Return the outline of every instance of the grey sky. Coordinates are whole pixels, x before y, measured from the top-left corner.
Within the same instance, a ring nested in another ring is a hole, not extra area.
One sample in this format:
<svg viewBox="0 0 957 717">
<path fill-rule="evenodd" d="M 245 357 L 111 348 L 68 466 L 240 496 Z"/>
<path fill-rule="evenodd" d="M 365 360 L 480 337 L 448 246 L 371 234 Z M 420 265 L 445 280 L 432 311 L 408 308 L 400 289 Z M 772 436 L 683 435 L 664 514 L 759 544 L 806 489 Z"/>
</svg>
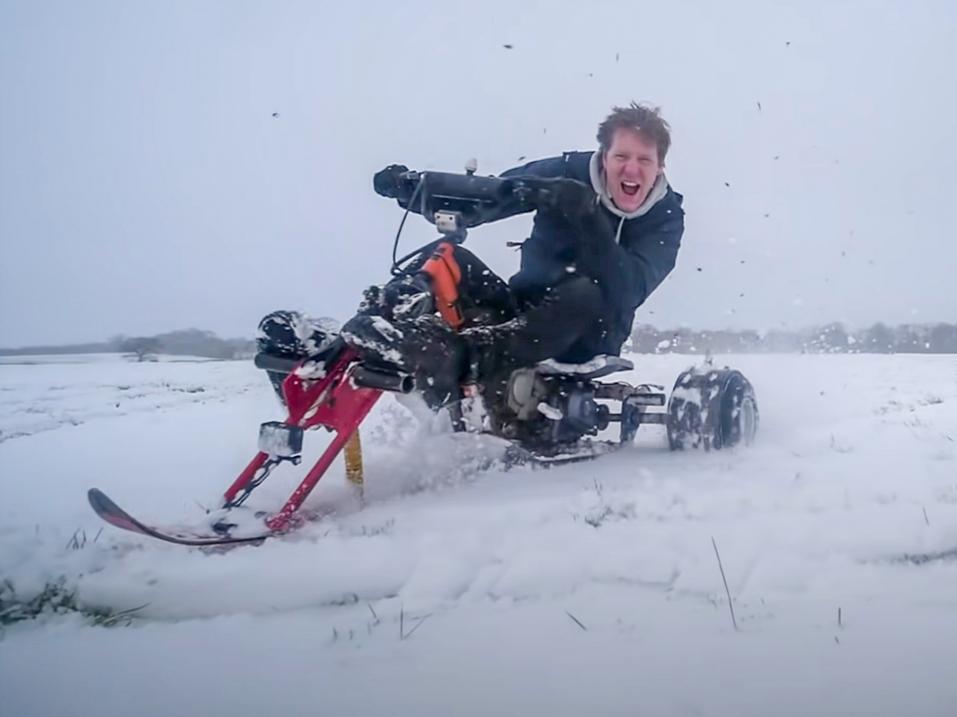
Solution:
<svg viewBox="0 0 957 717">
<path fill-rule="evenodd" d="M 661 105 L 675 138 L 667 169 L 672 185 L 685 196 L 687 227 L 677 269 L 639 313 L 638 321 L 697 327 L 797 327 L 835 319 L 850 323 L 957 321 L 954 279 L 957 258 L 950 206 L 957 194 L 956 10 L 951 2 L 538 2 L 41 2 L 0 0 L 0 346 L 87 340 L 197 326 L 228 336 L 251 335 L 260 316 L 274 308 L 298 308 L 346 319 L 365 285 L 385 280 L 399 209 L 370 191 L 373 171 L 395 161 L 420 169 L 458 169 L 473 155 L 482 173 L 496 173 L 527 159 L 593 147 L 595 128 L 612 105 L 640 99 Z M 471 231 L 468 246 L 506 276 L 517 268 L 518 257 L 503 242 L 527 236 L 529 216 Z M 402 247 L 410 248 L 433 237 L 428 223 L 408 221 Z"/>
</svg>

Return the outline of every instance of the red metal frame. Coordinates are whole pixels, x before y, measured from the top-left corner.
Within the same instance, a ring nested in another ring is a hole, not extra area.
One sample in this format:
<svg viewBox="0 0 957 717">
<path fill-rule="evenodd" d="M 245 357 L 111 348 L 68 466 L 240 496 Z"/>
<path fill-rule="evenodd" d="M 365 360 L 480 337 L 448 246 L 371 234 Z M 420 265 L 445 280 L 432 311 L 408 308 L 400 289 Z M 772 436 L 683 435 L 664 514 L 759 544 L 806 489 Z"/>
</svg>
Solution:
<svg viewBox="0 0 957 717">
<path fill-rule="evenodd" d="M 381 390 L 356 386 L 351 379 L 351 373 L 358 364 L 356 355 L 352 349 L 345 349 L 328 370 L 324 377 L 318 379 L 302 378 L 297 369 L 290 373 L 283 382 L 283 391 L 289 411 L 285 424 L 306 429 L 321 426 L 335 432 L 334 438 L 314 465 L 280 510 L 265 521 L 269 530 L 282 531 L 290 527 L 293 516 L 331 465 L 341 450 L 381 395 Z M 249 484 L 270 456 L 260 451 L 225 492 L 224 499 L 228 504 Z"/>
<path fill-rule="evenodd" d="M 352 348 L 345 348 L 323 378 L 313 379 L 300 377 L 298 367 L 283 381 L 283 391 L 289 411 L 285 424 L 306 429 L 322 426 L 335 432 L 334 438 L 306 476 L 279 511 L 265 520 L 267 527 L 274 531 L 282 531 L 290 528 L 294 515 L 322 477 L 381 395 L 381 390 L 356 386 L 351 379 L 351 373 L 358 364 L 358 357 Z M 442 241 L 424 267 L 432 278 L 438 307 L 442 316 L 457 330 L 463 320 L 458 307 L 457 287 L 461 272 L 453 257 L 453 244 Z M 259 470 L 268 464 L 269 455 L 259 451 L 224 494 L 225 505 L 229 505 L 241 492 L 252 484 Z"/>
</svg>

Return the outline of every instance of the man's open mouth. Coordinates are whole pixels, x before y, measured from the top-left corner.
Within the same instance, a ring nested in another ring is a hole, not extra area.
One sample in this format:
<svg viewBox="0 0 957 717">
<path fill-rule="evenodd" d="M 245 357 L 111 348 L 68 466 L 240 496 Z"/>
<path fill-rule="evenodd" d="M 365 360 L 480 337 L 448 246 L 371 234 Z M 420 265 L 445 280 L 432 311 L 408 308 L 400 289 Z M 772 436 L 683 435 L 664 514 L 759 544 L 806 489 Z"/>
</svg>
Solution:
<svg viewBox="0 0 957 717">
<path fill-rule="evenodd" d="M 627 195 L 634 196 L 638 193 L 640 186 L 639 184 L 630 182 L 621 182 L 622 191 Z"/>
</svg>

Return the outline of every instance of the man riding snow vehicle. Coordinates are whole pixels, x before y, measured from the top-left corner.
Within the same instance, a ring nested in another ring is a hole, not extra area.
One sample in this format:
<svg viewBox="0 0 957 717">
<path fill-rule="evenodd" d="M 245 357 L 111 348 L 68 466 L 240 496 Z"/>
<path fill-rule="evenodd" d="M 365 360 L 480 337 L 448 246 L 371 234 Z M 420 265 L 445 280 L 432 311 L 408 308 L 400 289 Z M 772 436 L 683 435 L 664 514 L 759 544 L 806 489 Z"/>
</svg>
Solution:
<svg viewBox="0 0 957 717">
<path fill-rule="evenodd" d="M 551 462 L 593 457 L 630 443 L 641 424 L 665 424 L 670 448 L 722 448 L 752 441 L 759 418 L 753 388 L 740 372 L 706 363 L 679 374 L 664 412 L 649 410 L 666 405 L 663 388 L 597 379 L 634 366 L 619 354 L 636 310 L 674 267 L 683 229 L 682 198 L 669 187 L 662 170 L 670 141 L 668 126 L 653 108 L 634 105 L 615 109 L 598 129 L 599 150 L 535 161 L 495 177 L 478 177 L 473 166 L 465 174 L 410 171 L 394 164 L 375 175 L 374 190 L 433 223 L 442 237 L 393 262 L 391 282 L 367 290 L 357 313 L 340 331 L 297 312 L 275 311 L 261 321 L 256 365 L 265 370 L 288 411 L 285 419 L 260 424 L 258 451 L 224 493 L 222 504 L 199 528 L 161 527 L 139 521 L 95 487 L 87 495 L 95 512 L 113 526 L 174 543 L 203 546 L 257 543 L 299 525 L 299 509 L 342 450 L 346 451 L 346 470 L 362 475 L 358 428 L 383 392 L 418 392 L 432 408 L 448 407 L 455 429 L 488 433 L 507 440 L 506 460 Z M 522 245 L 520 270 L 506 284 L 461 245 L 470 227 L 535 210 L 532 235 Z M 241 513 L 247 498 L 279 465 L 301 463 L 304 431 L 321 427 L 334 435 L 278 512 L 265 512 Z M 614 422 L 620 430 L 616 441 L 601 433 Z"/>
<path fill-rule="evenodd" d="M 415 387 L 432 407 L 456 406 L 462 396 L 482 392 L 495 433 L 526 439 L 507 419 L 540 411 L 548 416 L 549 388 L 531 368 L 551 358 L 545 373 L 563 374 L 565 365 L 586 365 L 580 374 L 586 381 L 627 366 L 622 358 L 587 369 L 596 357 L 617 357 L 630 332 L 635 311 L 674 267 L 683 231 L 682 197 L 669 186 L 663 170 L 670 143 L 669 127 L 656 108 L 632 103 L 628 108 L 615 108 L 598 128 L 598 151 L 575 152 L 531 162 L 493 177 L 412 171 L 394 164 L 375 174 L 374 191 L 433 221 L 445 238 L 392 265 L 395 278 L 384 286 L 368 288 L 358 312 L 336 335 L 295 312 L 273 312 L 260 323 L 260 350 L 273 355 L 321 359 L 347 345 L 372 369 L 414 378 Z M 532 235 L 521 245 L 521 269 L 506 283 L 461 245 L 466 228 L 535 210 Z M 590 399 L 589 405 L 570 408 L 589 415 L 572 425 L 534 434 L 545 442 L 572 440 L 596 427 L 580 430 L 604 408 Z M 552 390 L 566 397 L 556 411 L 569 411 L 569 388 L 564 384 Z M 281 375 L 270 374 L 280 394 Z"/>
</svg>

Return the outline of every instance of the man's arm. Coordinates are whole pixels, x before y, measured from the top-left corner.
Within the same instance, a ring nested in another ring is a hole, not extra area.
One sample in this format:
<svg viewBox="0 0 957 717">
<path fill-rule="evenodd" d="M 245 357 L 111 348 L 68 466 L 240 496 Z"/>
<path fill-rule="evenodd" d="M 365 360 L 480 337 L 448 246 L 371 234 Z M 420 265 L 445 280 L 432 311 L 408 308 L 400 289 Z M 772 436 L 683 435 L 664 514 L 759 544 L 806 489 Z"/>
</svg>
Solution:
<svg viewBox="0 0 957 717">
<path fill-rule="evenodd" d="M 466 201 L 474 194 L 482 209 L 468 218 L 468 226 L 474 226 L 537 210 L 560 211 L 571 216 L 591 209 L 591 191 L 585 184 L 565 177 L 564 167 L 567 159 L 565 155 L 536 161 L 508 170 L 498 177 L 483 178 L 476 176 L 474 182 L 462 175 L 437 172 L 431 174 L 432 180 L 426 180 L 429 188 L 423 192 L 428 197 L 437 186 L 442 197 L 460 196 Z M 390 165 L 376 174 L 373 181 L 374 189 L 378 195 L 396 199 L 399 205 L 415 213 L 422 213 L 422 206 L 419 202 L 415 177 L 429 174 L 410 172 L 405 165 Z M 502 189 L 486 187 L 490 183 L 502 183 Z"/>
</svg>

